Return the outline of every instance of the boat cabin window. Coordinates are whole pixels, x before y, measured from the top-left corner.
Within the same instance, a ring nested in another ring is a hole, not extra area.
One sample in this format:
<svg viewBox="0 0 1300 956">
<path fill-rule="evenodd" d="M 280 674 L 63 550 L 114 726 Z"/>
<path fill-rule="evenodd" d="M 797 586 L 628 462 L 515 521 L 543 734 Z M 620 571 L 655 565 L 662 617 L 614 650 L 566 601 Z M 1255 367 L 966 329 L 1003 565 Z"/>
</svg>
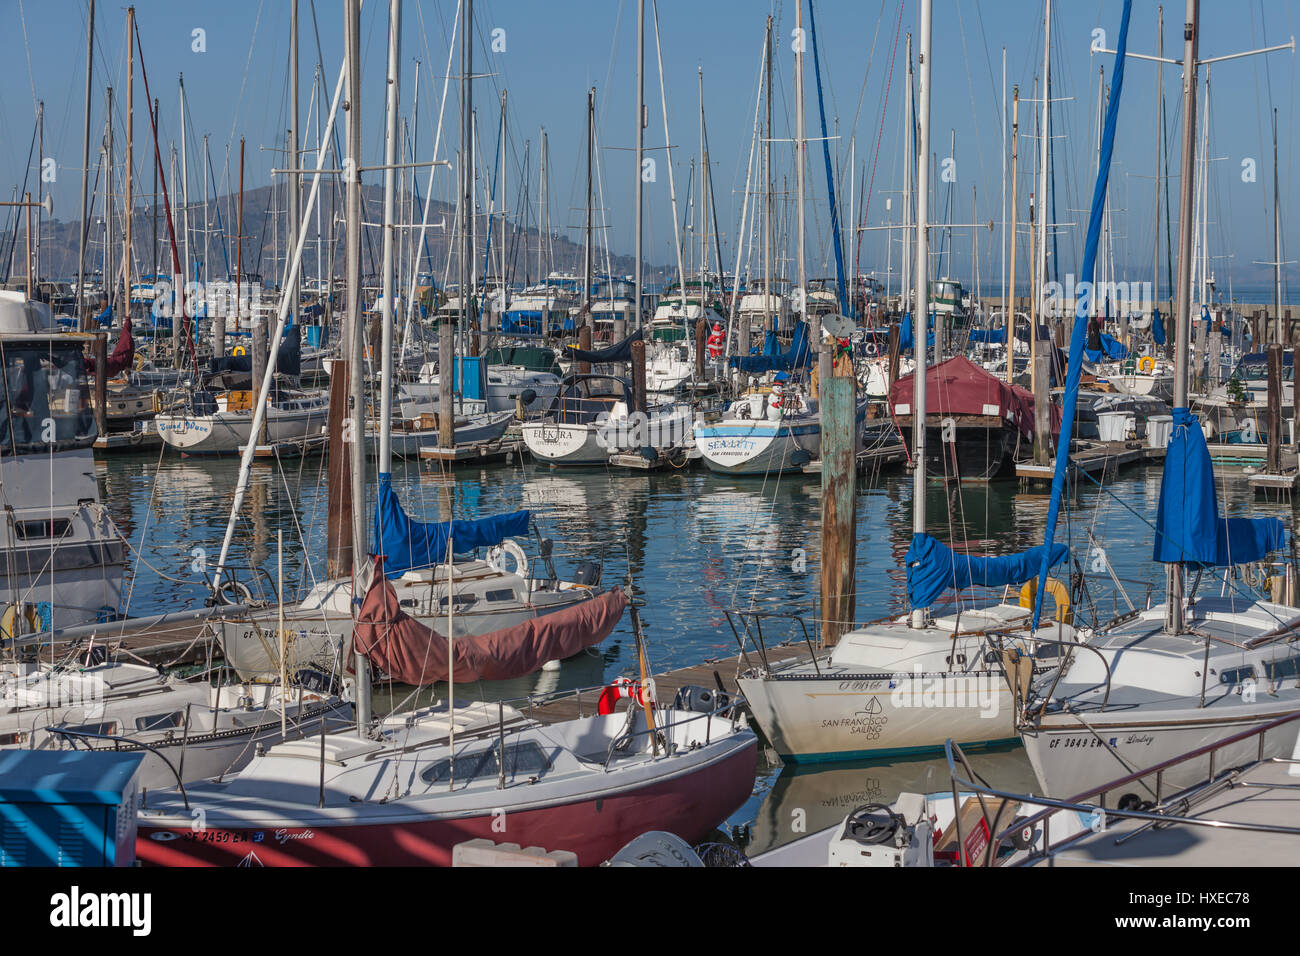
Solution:
<svg viewBox="0 0 1300 956">
<path fill-rule="evenodd" d="M 113 736 L 118 734 L 118 726 L 116 721 L 109 721 L 71 726 L 62 728 L 70 732 L 91 734 L 105 736 Z"/>
<path fill-rule="evenodd" d="M 513 590 L 509 589 L 498 589 L 489 591 L 485 594 L 485 599 L 490 602 L 499 602 L 512 600 L 515 596 Z"/>
<path fill-rule="evenodd" d="M 540 776 L 551 768 L 550 762 L 538 744 L 532 740 L 507 744 L 505 748 L 505 767 L 507 780 L 521 777 Z M 471 781 L 483 778 L 496 779 L 499 775 L 498 748 L 496 744 L 487 749 L 463 754 L 456 756 L 454 772 L 456 780 Z M 452 769 L 450 758 L 437 762 L 422 772 L 421 777 L 428 785 L 448 781 Z"/>
<path fill-rule="evenodd" d="M 60 538 L 66 534 L 71 524 L 71 519 L 54 519 L 50 520 L 30 520 L 14 522 L 14 532 L 18 538 L 23 540 Z"/>
<path fill-rule="evenodd" d="M 477 596 L 470 594 L 459 594 L 454 596 L 454 608 L 459 609 L 471 606 L 477 602 Z M 440 599 L 439 604 L 440 608 L 446 610 L 448 601 L 446 595 Z"/>
<path fill-rule="evenodd" d="M 166 713 L 137 718 L 135 722 L 135 730 L 140 731 L 156 731 L 183 727 L 184 721 L 184 712 L 179 710 L 174 712 Z"/>
<path fill-rule="evenodd" d="M 10 454 L 25 454 L 92 446 L 97 434 L 90 398 L 81 343 L 74 339 L 67 344 L 37 341 L 0 344 L 3 378 L 0 394 L 0 449 Z"/>
</svg>

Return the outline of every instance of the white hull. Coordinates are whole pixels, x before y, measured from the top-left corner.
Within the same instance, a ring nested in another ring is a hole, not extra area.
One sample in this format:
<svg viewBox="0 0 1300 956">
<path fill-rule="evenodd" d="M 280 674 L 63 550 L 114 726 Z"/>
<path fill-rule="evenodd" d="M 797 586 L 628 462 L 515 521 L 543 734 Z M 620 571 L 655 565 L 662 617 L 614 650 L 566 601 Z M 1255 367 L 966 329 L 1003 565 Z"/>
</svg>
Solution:
<svg viewBox="0 0 1300 956">
<path fill-rule="evenodd" d="M 248 444 L 252 430 L 252 412 L 219 412 L 213 415 L 195 416 L 160 414 L 156 419 L 158 432 L 166 443 L 188 454 L 227 454 L 240 452 Z M 267 440 L 271 443 L 296 441 L 322 434 L 327 427 L 328 411 L 327 405 L 295 412 L 270 409 L 266 417 Z"/>
</svg>

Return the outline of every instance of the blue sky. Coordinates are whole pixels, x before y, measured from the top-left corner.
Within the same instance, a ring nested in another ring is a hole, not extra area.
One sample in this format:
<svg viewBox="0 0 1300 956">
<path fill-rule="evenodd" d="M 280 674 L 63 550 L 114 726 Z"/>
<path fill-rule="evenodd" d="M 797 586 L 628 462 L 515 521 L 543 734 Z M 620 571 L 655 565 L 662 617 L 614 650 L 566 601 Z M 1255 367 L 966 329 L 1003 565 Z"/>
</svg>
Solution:
<svg viewBox="0 0 1300 956">
<path fill-rule="evenodd" d="M 630 254 L 633 244 L 632 202 L 634 134 L 635 0 L 477 0 L 478 70 L 492 75 L 474 84 L 483 146 L 495 148 L 500 89 L 508 89 L 512 184 L 518 184 L 525 139 L 532 141 L 531 177 L 535 180 L 540 126 L 548 130 L 552 223 L 557 230 L 581 222 L 586 89 L 596 85 L 607 216 L 613 248 Z M 247 183 L 266 184 L 286 124 L 289 5 L 281 0 L 224 0 L 220 3 L 141 1 L 136 7 L 152 93 L 160 100 L 163 146 L 179 137 L 178 74 L 184 74 L 193 134 L 208 134 L 219 181 L 224 179 L 225 151 L 248 138 Z M 659 17 L 679 201 L 699 145 L 697 69 L 703 67 L 711 158 L 726 266 L 734 265 L 767 13 L 777 17 L 777 137 L 789 136 L 793 123 L 793 0 L 659 0 Z M 957 181 L 935 195 L 934 216 L 959 222 L 1001 220 L 1003 49 L 1008 83 L 1030 100 L 1042 62 L 1043 10 L 1041 0 L 935 0 L 932 147 L 939 162 L 954 154 Z M 1272 257 L 1270 107 L 1279 109 L 1282 220 L 1286 247 L 1294 217 L 1296 58 L 1286 52 L 1222 63 L 1212 69 L 1210 251 L 1221 286 L 1267 284 L 1268 267 L 1252 264 Z M 847 171 L 850 140 L 855 141 L 858 216 L 862 215 L 863 183 L 871 182 L 867 226 L 898 218 L 903 165 L 904 35 L 917 29 L 916 0 L 817 0 L 816 18 L 834 163 Z M 79 204 L 86 6 L 82 0 L 3 0 L 13 53 L 0 63 L 0 185 L 7 194 L 23 178 L 38 98 L 46 103 L 45 153 L 56 161 L 58 177 L 52 187 L 57 219 L 74 218 Z M 1059 243 L 1062 272 L 1076 267 L 1092 183 L 1098 70 L 1110 77 L 1114 57 L 1089 54 L 1093 29 L 1102 27 L 1113 47 L 1123 4 L 1118 0 L 1054 5 L 1052 58 L 1054 114 L 1057 221 L 1071 223 Z M 1127 74 L 1111 183 L 1117 266 L 1143 279 L 1152 271 L 1155 66 L 1132 59 Z M 422 61 L 418 123 L 421 159 L 430 155 L 455 0 L 405 0 L 402 81 L 404 111 L 411 112 L 417 58 Z M 1296 31 L 1298 2 L 1256 0 L 1202 4 L 1202 57 L 1287 42 Z M 370 162 L 381 160 L 387 3 L 370 0 L 363 7 L 364 139 Z M 103 86 L 125 93 L 125 6 L 102 2 L 98 4 L 92 123 L 92 165 L 103 127 Z M 830 274 L 825 175 L 820 142 L 809 145 L 808 256 L 812 273 Z M 673 258 L 667 175 L 662 167 L 646 194 L 646 257 L 665 264 Z M 342 3 L 315 0 L 326 88 L 333 89 L 342 51 Z M 651 7 L 647 4 L 646 98 L 649 112 L 647 146 L 664 145 Z M 307 109 L 317 57 L 310 2 L 301 0 L 303 111 Z M 1129 49 L 1155 52 L 1156 2 L 1135 1 Z M 978 272 L 985 288 L 999 276 L 999 231 L 980 231 Z M 876 231 L 863 240 L 862 270 L 881 273 L 898 255 Z M 973 285 L 972 232 L 955 231 L 949 270 Z M 137 175 L 150 176 L 143 83 L 136 73 Z M 1179 75 L 1166 66 L 1164 76 L 1171 148 L 1179 149 Z M 1182 2 L 1165 3 L 1165 55 L 1181 56 Z M 1026 218 L 1034 148 L 1027 136 L 1021 141 L 1021 219 Z M 808 136 L 819 136 L 812 57 L 805 64 Z M 446 108 L 442 154 L 455 147 L 456 92 L 453 84 Z M 792 148 L 776 144 L 777 176 L 793 192 Z M 453 176 L 443 172 L 435 189 L 439 198 L 452 198 Z M 1033 128 L 1032 103 L 1021 102 L 1022 133 Z M 1255 160 L 1257 181 L 1242 182 L 1242 161 Z M 495 29 L 504 30 L 505 52 L 490 51 Z M 206 53 L 193 51 L 195 29 L 205 30 Z M 196 179 L 199 144 L 189 143 Z"/>
</svg>

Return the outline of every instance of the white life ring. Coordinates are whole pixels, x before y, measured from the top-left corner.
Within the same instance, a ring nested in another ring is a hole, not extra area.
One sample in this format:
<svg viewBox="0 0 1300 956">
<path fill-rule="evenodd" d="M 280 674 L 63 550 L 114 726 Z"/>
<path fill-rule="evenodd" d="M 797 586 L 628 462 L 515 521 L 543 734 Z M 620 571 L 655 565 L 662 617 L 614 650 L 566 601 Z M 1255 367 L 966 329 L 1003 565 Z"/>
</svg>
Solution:
<svg viewBox="0 0 1300 956">
<path fill-rule="evenodd" d="M 489 566 L 500 573 L 512 573 L 527 579 L 529 566 L 527 557 L 521 546 L 512 539 L 506 539 L 499 545 L 494 546 L 488 550 L 485 561 Z M 511 572 L 506 570 L 506 556 L 513 558 L 516 565 Z"/>
<path fill-rule="evenodd" d="M 879 349 L 875 342 L 868 342 L 865 347 L 866 355 L 873 357 L 879 354 Z"/>
</svg>

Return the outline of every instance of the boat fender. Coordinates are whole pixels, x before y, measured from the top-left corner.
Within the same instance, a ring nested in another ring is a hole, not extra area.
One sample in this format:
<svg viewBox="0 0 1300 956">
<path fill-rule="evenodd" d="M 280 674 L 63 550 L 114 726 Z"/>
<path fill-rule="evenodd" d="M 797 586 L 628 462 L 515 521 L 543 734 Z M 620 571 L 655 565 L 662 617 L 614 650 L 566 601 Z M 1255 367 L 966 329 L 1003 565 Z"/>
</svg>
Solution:
<svg viewBox="0 0 1300 956">
<path fill-rule="evenodd" d="M 512 539 L 506 539 L 500 544 L 489 549 L 486 556 L 486 563 L 495 570 L 501 573 L 513 573 L 522 578 L 528 578 L 528 559 L 521 546 Z M 507 572 L 505 559 L 507 555 L 514 559 L 515 565 L 511 572 Z"/>
<path fill-rule="evenodd" d="M 1064 584 L 1058 579 L 1049 577 L 1046 582 L 1045 593 L 1053 598 L 1055 606 L 1054 619 L 1061 623 L 1072 624 L 1073 620 L 1073 614 L 1070 602 L 1069 592 Z M 1026 608 L 1033 608 L 1037 590 L 1037 577 L 1023 585 L 1020 592 L 1019 601 L 1020 606 Z"/>
</svg>

